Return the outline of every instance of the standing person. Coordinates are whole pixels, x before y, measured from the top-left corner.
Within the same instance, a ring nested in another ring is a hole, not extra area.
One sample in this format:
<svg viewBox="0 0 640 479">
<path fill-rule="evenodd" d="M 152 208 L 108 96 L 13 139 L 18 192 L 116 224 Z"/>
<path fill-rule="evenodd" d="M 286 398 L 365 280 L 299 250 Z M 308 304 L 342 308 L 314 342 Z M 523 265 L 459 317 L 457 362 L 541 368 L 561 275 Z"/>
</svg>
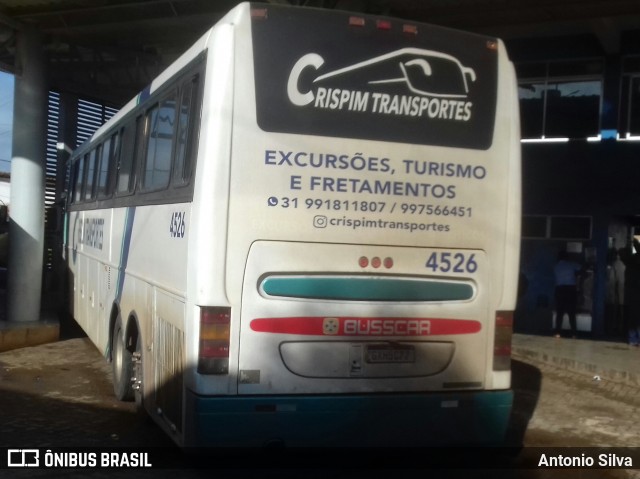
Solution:
<svg viewBox="0 0 640 479">
<path fill-rule="evenodd" d="M 624 296 L 625 288 L 625 272 L 626 268 L 621 259 L 620 251 L 616 251 L 615 259 L 612 267 L 615 273 L 616 286 L 615 290 L 614 315 L 614 334 L 622 334 L 625 330 L 625 318 L 624 314 L 625 306 L 625 300 Z"/>
<path fill-rule="evenodd" d="M 640 242 L 634 238 L 633 243 L 634 249 L 628 248 L 620 250 L 620 257 L 625 266 L 624 294 L 625 304 L 625 312 L 628 334 L 628 341 L 631 346 L 639 346 L 640 342 Z"/>
<path fill-rule="evenodd" d="M 577 277 L 581 269 L 580 264 L 570 260 L 567 252 L 563 250 L 558 254 L 558 260 L 554 268 L 555 284 L 556 318 L 555 316 L 555 337 L 560 339 L 563 319 L 565 314 L 568 314 L 572 336 L 576 337 L 577 288 Z"/>
</svg>

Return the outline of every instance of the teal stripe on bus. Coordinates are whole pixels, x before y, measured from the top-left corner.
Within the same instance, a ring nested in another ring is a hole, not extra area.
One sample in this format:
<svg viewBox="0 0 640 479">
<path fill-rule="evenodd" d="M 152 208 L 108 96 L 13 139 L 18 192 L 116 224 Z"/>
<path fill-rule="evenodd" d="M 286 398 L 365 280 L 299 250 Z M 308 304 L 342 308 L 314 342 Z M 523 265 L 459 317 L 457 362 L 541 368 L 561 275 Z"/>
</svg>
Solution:
<svg viewBox="0 0 640 479">
<path fill-rule="evenodd" d="M 452 282 L 398 278 L 339 276 L 311 276 L 307 277 L 293 276 L 272 276 L 264 279 L 261 284 L 264 293 L 270 296 L 328 300 L 375 301 L 459 301 L 472 299 L 474 293 L 473 288 L 470 284 L 461 282 Z"/>
</svg>

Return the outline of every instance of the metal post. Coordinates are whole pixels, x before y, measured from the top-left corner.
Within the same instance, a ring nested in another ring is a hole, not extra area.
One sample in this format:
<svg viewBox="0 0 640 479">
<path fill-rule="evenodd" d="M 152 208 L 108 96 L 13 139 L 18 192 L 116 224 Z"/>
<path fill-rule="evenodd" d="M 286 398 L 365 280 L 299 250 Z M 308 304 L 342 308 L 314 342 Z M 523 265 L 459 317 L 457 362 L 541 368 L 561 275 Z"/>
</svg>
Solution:
<svg viewBox="0 0 640 479">
<path fill-rule="evenodd" d="M 46 156 L 46 133 L 48 88 L 45 76 L 45 63 L 40 34 L 34 28 L 25 28 L 17 32 L 17 50 L 18 74 L 15 79 L 13 141 L 13 150 L 11 170 L 11 182 L 7 298 L 7 320 L 16 322 L 37 321 L 40 317 L 44 244 L 44 176 Z"/>
</svg>

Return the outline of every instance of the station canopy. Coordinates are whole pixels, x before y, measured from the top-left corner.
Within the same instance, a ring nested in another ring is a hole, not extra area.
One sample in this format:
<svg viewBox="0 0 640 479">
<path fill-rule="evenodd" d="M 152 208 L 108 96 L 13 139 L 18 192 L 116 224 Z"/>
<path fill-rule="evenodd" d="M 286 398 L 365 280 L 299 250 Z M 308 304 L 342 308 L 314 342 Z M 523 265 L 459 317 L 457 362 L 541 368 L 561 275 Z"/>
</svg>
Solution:
<svg viewBox="0 0 640 479">
<path fill-rule="evenodd" d="M 85 98 L 94 98 L 118 108 L 131 98 L 239 1 L 227 0 L 0 0 L 0 70 L 20 75 L 20 65 L 16 65 L 16 32 L 24 28 L 33 27 L 42 33 L 43 46 L 46 52 L 50 89 L 69 92 Z M 500 37 L 510 42 L 527 41 L 533 50 L 538 39 L 545 38 L 547 46 L 555 37 L 574 36 L 582 46 L 584 37 L 592 39 L 605 54 L 617 54 L 623 51 L 625 44 L 640 45 L 640 2 L 635 0 L 330 0 L 273 0 L 259 3 L 291 4 L 309 7 L 330 8 L 383 15 L 467 30 Z"/>
</svg>

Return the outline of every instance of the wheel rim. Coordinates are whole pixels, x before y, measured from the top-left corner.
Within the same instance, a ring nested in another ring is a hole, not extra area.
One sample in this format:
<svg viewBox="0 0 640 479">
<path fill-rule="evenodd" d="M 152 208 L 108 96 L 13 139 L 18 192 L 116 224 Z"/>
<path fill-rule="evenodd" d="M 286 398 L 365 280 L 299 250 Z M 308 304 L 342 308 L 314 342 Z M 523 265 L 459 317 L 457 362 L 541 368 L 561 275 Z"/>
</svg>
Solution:
<svg viewBox="0 0 640 479">
<path fill-rule="evenodd" d="M 123 347 L 121 335 L 121 330 L 118 330 L 116 336 L 114 343 L 114 359 L 113 357 L 114 365 L 114 374 L 117 383 L 121 380 L 123 372 L 122 370 L 123 358 Z"/>
</svg>

